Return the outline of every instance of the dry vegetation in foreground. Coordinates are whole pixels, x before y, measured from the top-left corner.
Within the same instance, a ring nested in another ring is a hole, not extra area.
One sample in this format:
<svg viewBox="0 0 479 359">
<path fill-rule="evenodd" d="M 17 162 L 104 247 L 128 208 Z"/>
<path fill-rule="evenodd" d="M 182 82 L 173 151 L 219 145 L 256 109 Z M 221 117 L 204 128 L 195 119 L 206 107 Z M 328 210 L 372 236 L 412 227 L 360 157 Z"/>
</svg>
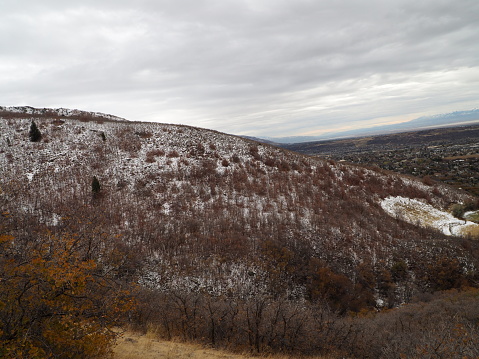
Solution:
<svg viewBox="0 0 479 359">
<path fill-rule="evenodd" d="M 169 341 L 158 339 L 154 333 L 141 334 L 132 332 L 127 332 L 118 340 L 118 344 L 114 348 L 114 359 L 155 359 L 159 358 L 178 359 L 188 358 L 203 359 L 239 359 L 258 358 L 281 359 L 291 359 L 298 356 L 280 355 L 267 355 L 255 356 L 243 354 L 233 354 L 222 350 L 207 348 L 201 345 L 188 343 Z M 330 357 L 318 356 L 313 357 L 307 357 L 311 359 L 326 359 Z"/>
</svg>

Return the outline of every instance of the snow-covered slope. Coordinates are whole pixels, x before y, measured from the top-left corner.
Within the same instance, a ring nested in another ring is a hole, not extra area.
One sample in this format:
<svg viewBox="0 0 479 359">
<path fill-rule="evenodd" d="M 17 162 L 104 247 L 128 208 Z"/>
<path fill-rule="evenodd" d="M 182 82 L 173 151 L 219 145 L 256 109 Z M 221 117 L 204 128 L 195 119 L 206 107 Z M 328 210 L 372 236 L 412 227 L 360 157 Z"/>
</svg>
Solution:
<svg viewBox="0 0 479 359">
<path fill-rule="evenodd" d="M 392 174 L 301 155 L 241 138 L 199 128 L 152 123 L 124 122 L 111 115 L 106 121 L 99 116 L 68 116 L 78 112 L 67 110 L 19 110 L 3 108 L 0 124 L 0 182 L 2 203 L 6 210 L 17 215 L 31 215 L 53 229 L 63 226 L 93 237 L 112 236 L 128 257 L 128 271 L 142 269 L 142 283 L 164 289 L 180 288 L 226 295 L 250 296 L 259 293 L 279 292 L 292 297 L 306 297 L 311 290 L 310 271 L 321 265 L 347 278 L 355 287 L 366 265 L 377 279 L 382 271 L 392 271 L 396 262 L 407 263 L 407 276 L 397 280 L 395 298 L 404 299 L 406 285 L 419 288 L 424 285 L 421 281 L 430 263 L 445 255 L 459 259 L 464 268 L 475 268 L 475 258 L 454 239 L 433 230 L 425 230 L 386 213 L 381 204 L 385 198 L 398 196 L 418 200 L 437 209 L 445 209 L 452 203 L 465 202 L 467 195 L 440 185 L 428 186 L 419 181 Z M 33 119 L 43 135 L 41 142 L 30 142 L 28 134 Z M 98 177 L 102 188 L 99 195 L 92 195 L 92 176 Z M 383 297 L 374 283 L 367 287 Z"/>
</svg>

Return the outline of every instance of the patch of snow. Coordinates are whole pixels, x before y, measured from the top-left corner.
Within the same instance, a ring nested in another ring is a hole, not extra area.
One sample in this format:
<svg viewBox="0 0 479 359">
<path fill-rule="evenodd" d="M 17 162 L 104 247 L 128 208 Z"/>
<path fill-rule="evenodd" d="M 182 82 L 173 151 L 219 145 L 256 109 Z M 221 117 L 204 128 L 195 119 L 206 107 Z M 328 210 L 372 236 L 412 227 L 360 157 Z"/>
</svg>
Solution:
<svg viewBox="0 0 479 359">
<path fill-rule="evenodd" d="M 399 218 L 409 223 L 424 227 L 435 228 L 447 235 L 461 236 L 468 227 L 474 227 L 479 225 L 472 222 L 456 218 L 448 212 L 437 209 L 430 205 L 419 200 L 398 196 L 396 197 L 388 197 L 381 201 L 380 205 L 386 213 L 394 217 Z"/>
<path fill-rule="evenodd" d="M 469 211 L 464 213 L 464 218 L 466 218 L 466 219 L 471 216 L 477 215 L 479 212 L 479 211 Z"/>
</svg>

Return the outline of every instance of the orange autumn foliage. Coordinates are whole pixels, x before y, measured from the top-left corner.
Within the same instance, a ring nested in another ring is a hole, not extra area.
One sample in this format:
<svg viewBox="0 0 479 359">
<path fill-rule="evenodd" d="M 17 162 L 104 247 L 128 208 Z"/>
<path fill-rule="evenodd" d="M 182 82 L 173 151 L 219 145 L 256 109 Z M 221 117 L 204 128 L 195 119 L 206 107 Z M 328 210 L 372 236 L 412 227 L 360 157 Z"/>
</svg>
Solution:
<svg viewBox="0 0 479 359">
<path fill-rule="evenodd" d="M 14 237 L 0 233 L 0 357 L 11 358 L 95 358 L 108 357 L 111 353 L 111 345 L 118 334 L 111 329 L 118 324 L 126 311 L 132 309 L 133 302 L 128 291 L 122 290 L 114 280 L 91 259 L 84 258 L 74 237 L 65 237 L 45 236 L 32 239 L 28 246 L 28 250 L 19 250 Z"/>
</svg>

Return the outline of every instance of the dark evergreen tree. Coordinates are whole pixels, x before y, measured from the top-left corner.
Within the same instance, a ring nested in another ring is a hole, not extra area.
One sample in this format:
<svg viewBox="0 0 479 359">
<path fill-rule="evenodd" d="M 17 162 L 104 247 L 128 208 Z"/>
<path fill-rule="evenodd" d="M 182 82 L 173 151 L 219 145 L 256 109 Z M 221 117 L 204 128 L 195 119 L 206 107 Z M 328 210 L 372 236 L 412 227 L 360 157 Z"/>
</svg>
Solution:
<svg viewBox="0 0 479 359">
<path fill-rule="evenodd" d="M 42 137 L 41 133 L 38 128 L 35 122 L 33 120 L 30 127 L 29 136 L 31 142 L 36 142 L 40 141 Z"/>
<path fill-rule="evenodd" d="M 99 181 L 96 176 L 93 176 L 92 183 L 92 191 L 94 196 L 98 195 L 101 190 L 101 186 Z"/>
</svg>

